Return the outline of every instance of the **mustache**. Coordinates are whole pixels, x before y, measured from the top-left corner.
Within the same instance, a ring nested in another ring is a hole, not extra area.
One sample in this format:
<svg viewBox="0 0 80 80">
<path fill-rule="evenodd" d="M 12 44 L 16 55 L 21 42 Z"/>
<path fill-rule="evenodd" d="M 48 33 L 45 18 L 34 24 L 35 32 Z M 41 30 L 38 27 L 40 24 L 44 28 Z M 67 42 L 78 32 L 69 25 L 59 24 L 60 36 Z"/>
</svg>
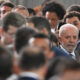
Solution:
<svg viewBox="0 0 80 80">
<path fill-rule="evenodd" d="M 75 44 L 71 43 L 72 44 L 68 44 L 68 46 L 77 46 Z"/>
</svg>

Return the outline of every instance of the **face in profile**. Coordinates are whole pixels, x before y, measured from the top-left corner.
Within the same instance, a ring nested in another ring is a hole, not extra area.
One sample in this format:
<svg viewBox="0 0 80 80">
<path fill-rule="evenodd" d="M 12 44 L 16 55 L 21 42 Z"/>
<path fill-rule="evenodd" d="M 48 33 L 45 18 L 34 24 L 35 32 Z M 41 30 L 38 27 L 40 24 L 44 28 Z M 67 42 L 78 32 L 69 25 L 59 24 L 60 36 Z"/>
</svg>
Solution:
<svg viewBox="0 0 80 80">
<path fill-rule="evenodd" d="M 12 26 L 10 25 L 6 33 L 5 31 L 2 37 L 3 38 L 2 41 L 3 39 L 3 44 L 8 45 L 13 43 L 14 41 L 15 34 L 18 28 L 14 26 Z"/>
<path fill-rule="evenodd" d="M 51 58 L 53 53 L 51 52 L 50 47 L 50 43 L 48 39 L 44 38 L 32 38 L 34 39 L 30 39 L 29 42 L 30 45 L 35 46 L 39 48 L 43 51 L 44 51 L 46 58 L 49 59 Z"/>
</svg>

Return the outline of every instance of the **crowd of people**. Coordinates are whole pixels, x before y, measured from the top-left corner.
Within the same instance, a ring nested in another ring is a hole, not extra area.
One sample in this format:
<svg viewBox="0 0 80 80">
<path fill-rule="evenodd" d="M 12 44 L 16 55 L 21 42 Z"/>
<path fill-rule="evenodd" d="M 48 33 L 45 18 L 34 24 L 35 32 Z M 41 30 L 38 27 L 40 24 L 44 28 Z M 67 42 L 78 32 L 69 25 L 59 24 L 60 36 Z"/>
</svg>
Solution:
<svg viewBox="0 0 80 80">
<path fill-rule="evenodd" d="M 51 0 L 45 0 L 42 4 L 37 7 L 33 8 L 25 8 L 24 5 L 16 5 L 9 1 L 1 1 L 0 4 L 0 80 L 80 80 L 80 5 L 72 5 L 65 9 L 63 5 L 58 2 Z"/>
</svg>

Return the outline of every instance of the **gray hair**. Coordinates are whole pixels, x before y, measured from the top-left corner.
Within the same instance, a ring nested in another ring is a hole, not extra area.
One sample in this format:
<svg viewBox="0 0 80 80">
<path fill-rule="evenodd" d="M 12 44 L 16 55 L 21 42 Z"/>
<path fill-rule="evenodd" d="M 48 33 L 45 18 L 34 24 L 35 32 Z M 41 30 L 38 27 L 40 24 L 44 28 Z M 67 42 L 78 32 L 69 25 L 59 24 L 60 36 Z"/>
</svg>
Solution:
<svg viewBox="0 0 80 80">
<path fill-rule="evenodd" d="M 71 24 L 64 24 L 64 26 L 63 24 L 59 30 L 59 36 L 61 36 L 67 28 L 71 28 L 70 27 L 75 29 L 75 31 L 79 33 L 79 31 L 77 27 Z"/>
</svg>

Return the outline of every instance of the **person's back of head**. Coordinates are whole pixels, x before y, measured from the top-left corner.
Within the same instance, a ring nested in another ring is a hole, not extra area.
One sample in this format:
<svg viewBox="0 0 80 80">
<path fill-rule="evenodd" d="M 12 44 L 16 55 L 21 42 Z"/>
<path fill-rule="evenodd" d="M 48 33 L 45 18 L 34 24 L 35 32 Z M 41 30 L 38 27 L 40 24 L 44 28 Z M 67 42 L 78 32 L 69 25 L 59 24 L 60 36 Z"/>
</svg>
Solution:
<svg viewBox="0 0 80 80">
<path fill-rule="evenodd" d="M 1 46 L 0 47 L 0 80 L 3 80 L 11 76 L 12 72 L 12 56 L 10 52 L 5 48 Z"/>
<path fill-rule="evenodd" d="M 73 4 L 75 5 L 70 5 L 72 6 L 68 7 L 66 11 L 68 12 L 75 11 L 80 12 L 80 5 L 79 5 Z"/>
<path fill-rule="evenodd" d="M 62 57 L 57 57 L 59 58 L 54 58 L 51 64 L 49 65 L 48 70 L 46 76 L 46 80 L 54 80 L 60 77 L 66 69 L 66 68 L 70 66 L 74 63 L 76 62 L 76 61 L 70 58 Z"/>
<path fill-rule="evenodd" d="M 33 29 L 28 26 L 24 26 L 26 27 L 23 27 L 18 30 L 17 31 L 15 37 L 15 47 L 18 54 L 20 50 L 20 49 L 29 43 L 28 42 L 28 41 L 30 37 L 31 37 L 36 33 L 34 29 Z"/>
<path fill-rule="evenodd" d="M 49 36 L 51 32 L 50 25 L 50 24 L 46 18 L 42 17 L 39 17 L 35 16 L 33 17 L 28 19 L 28 23 L 32 23 L 34 25 L 32 27 L 36 28 L 36 30 L 37 28 L 39 32 L 40 31 L 44 30 L 44 33 L 47 29 L 47 33 Z M 46 30 L 45 31 L 45 29 L 46 29 Z"/>
<path fill-rule="evenodd" d="M 26 71 L 29 70 L 33 70 L 38 69 L 42 66 L 44 65 L 46 60 L 45 61 L 45 57 L 43 53 L 44 52 L 42 52 L 36 47 L 30 47 L 32 48 L 28 47 L 25 47 L 25 49 L 24 47 L 20 53 L 19 64 L 19 66 L 20 68 Z"/>
<path fill-rule="evenodd" d="M 45 75 L 44 70 L 46 67 L 46 59 L 44 53 L 38 48 L 34 46 L 29 46 L 24 48 L 20 51 L 19 64 L 18 62 L 19 66 L 21 72 L 19 73 L 24 72 L 32 72 L 38 75 L 38 78 L 42 79 L 40 80 L 45 80 L 43 79 Z"/>
<path fill-rule="evenodd" d="M 80 80 L 80 74 L 79 76 L 80 72 L 80 63 L 78 63 L 78 62 L 73 60 L 72 62 L 66 65 L 64 70 L 61 76 L 61 80 L 75 80 L 73 79 L 77 80 Z"/>
<path fill-rule="evenodd" d="M 33 16 L 37 14 L 36 13 L 34 9 L 32 8 L 27 8 L 29 13 L 29 16 Z"/>
<path fill-rule="evenodd" d="M 55 34 L 51 33 L 50 39 L 53 44 L 53 45 L 58 47 L 59 46 L 59 42 Z"/>
</svg>

